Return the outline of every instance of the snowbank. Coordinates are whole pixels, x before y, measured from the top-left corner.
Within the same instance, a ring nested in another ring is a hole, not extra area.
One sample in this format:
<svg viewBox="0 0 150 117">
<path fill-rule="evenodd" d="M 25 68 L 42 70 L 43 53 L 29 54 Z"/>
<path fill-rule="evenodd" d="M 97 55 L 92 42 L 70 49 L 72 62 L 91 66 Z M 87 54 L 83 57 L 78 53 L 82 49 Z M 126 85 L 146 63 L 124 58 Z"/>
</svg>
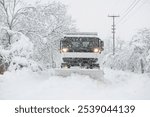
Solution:
<svg viewBox="0 0 150 117">
<path fill-rule="evenodd" d="M 65 78 L 56 76 L 53 75 L 55 71 L 51 70 L 50 70 L 42 72 L 33 72 L 25 69 L 20 71 L 21 70 L 11 72 L 7 72 L 2 76 L 0 76 L 0 99 L 54 99 L 150 99 L 150 96 L 149 92 L 150 88 L 150 78 L 146 74 L 144 75 L 131 73 L 127 72 L 110 70 L 111 69 L 105 69 L 105 80 L 101 81 L 97 81 L 92 79 L 88 76 L 84 76 L 76 74 L 72 74 L 72 75 Z"/>
</svg>

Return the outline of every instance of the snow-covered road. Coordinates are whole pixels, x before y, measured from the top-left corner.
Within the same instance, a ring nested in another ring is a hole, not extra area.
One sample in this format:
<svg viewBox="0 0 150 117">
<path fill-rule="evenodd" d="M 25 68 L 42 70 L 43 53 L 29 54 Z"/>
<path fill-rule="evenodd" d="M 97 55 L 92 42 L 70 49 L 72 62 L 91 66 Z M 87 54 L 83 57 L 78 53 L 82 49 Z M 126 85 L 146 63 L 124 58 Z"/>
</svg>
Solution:
<svg viewBox="0 0 150 117">
<path fill-rule="evenodd" d="M 150 78 L 147 73 L 143 75 L 127 72 L 120 71 L 116 70 L 105 69 L 105 76 L 104 80 L 100 81 L 97 81 L 92 79 L 87 76 L 83 76 L 76 74 L 72 74 L 72 75 L 65 78 L 56 76 L 52 76 L 52 71 L 47 71 L 38 73 L 34 73 L 30 71 L 23 71 L 11 72 L 7 72 L 2 76 L 1 74 L 0 79 L 0 99 L 150 99 Z"/>
</svg>

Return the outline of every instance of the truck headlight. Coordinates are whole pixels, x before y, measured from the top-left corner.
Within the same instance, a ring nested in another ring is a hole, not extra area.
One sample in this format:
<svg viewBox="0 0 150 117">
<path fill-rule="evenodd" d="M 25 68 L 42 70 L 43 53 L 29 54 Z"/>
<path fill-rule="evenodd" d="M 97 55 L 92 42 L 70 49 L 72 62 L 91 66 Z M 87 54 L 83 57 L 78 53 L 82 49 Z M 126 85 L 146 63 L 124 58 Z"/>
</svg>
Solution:
<svg viewBox="0 0 150 117">
<path fill-rule="evenodd" d="M 62 52 L 67 52 L 68 50 L 68 48 L 64 48 L 63 47 Z"/>
<path fill-rule="evenodd" d="M 94 53 L 99 53 L 100 51 L 100 49 L 98 48 L 94 48 L 93 52 L 94 50 Z"/>
<path fill-rule="evenodd" d="M 64 65 L 63 68 L 67 69 L 69 67 L 66 65 Z"/>
<path fill-rule="evenodd" d="M 64 63 L 62 63 L 61 66 L 61 68 L 66 68 L 64 69 L 70 68 L 69 65 L 68 65 Z"/>
</svg>

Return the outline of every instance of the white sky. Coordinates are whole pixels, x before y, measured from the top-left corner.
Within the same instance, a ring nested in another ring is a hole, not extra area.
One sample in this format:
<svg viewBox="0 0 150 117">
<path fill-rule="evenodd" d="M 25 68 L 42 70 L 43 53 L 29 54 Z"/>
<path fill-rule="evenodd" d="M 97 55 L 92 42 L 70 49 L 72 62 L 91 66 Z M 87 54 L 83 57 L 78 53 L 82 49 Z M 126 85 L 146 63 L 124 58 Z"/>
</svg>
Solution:
<svg viewBox="0 0 150 117">
<path fill-rule="evenodd" d="M 72 16 L 72 18 L 76 21 L 76 25 L 80 32 L 98 32 L 100 37 L 103 39 L 112 35 L 111 32 L 112 18 L 109 18 L 106 16 L 111 15 L 120 15 L 120 17 L 118 18 L 116 18 L 116 24 L 123 15 L 124 12 L 134 0 L 56 0 L 54 1 L 59 1 L 67 5 L 68 7 L 68 14 Z M 145 28 L 150 28 L 150 12 L 149 14 L 150 8 L 150 0 L 141 0 L 133 10 L 125 17 L 123 21 L 118 24 L 116 28 L 116 36 L 119 37 L 124 40 L 130 40 L 132 36 L 132 35 L 136 33 L 138 29 Z M 52 1 L 54 0 L 41 0 L 43 3 Z M 37 0 L 32 0 L 32 2 L 35 1 L 39 1 Z M 27 3 L 32 3 L 28 0 L 29 2 Z"/>
</svg>

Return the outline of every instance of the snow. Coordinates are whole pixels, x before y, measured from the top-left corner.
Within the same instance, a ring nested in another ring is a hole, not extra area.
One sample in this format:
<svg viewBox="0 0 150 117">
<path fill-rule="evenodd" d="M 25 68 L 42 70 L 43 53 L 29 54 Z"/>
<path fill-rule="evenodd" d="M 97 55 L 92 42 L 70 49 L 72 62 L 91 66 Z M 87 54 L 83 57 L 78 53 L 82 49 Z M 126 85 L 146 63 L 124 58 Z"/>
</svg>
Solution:
<svg viewBox="0 0 150 117">
<path fill-rule="evenodd" d="M 95 35 L 65 35 L 65 37 L 90 37 L 94 39 L 99 37 Z"/>
<path fill-rule="evenodd" d="M 66 37 L 91 37 L 96 38 L 94 37 L 98 38 L 98 34 L 95 32 L 78 32 L 74 33 L 68 33 L 63 36 Z"/>
<path fill-rule="evenodd" d="M 70 69 L 66 68 L 60 69 L 62 68 L 55 68 L 55 75 L 60 76 L 66 77 L 71 75 L 72 74 L 88 75 L 90 77 L 94 79 L 101 80 L 103 79 L 103 74 L 104 76 L 103 70 L 97 69 L 82 69 L 79 67 L 71 67 Z"/>
<path fill-rule="evenodd" d="M 15 42 L 11 45 L 11 47 L 12 45 L 11 50 L 12 55 L 25 57 L 28 58 L 29 58 L 33 50 L 33 45 L 29 38 L 22 34 L 23 33 L 18 33 L 14 36 Z"/>
<path fill-rule="evenodd" d="M 72 74 L 71 76 L 65 77 L 55 76 L 54 74 L 54 70 L 50 70 L 39 72 L 33 72 L 26 69 L 15 71 L 7 72 L 6 71 L 4 75 L 0 75 L 0 99 L 8 100 L 9 99 L 17 100 L 18 99 L 72 99 L 141 99 L 150 99 L 150 92 L 149 94 L 150 86 L 150 78 L 149 74 L 136 74 L 134 73 L 115 70 L 113 70 L 105 68 L 104 70 L 105 74 L 104 79 L 100 81 L 94 80 L 89 77 L 90 76 L 85 76 L 77 74 Z"/>
<path fill-rule="evenodd" d="M 9 55 L 9 51 L 8 50 L 4 50 L 0 45 L 0 54 L 1 56 L 5 56 L 5 57 Z"/>
</svg>

